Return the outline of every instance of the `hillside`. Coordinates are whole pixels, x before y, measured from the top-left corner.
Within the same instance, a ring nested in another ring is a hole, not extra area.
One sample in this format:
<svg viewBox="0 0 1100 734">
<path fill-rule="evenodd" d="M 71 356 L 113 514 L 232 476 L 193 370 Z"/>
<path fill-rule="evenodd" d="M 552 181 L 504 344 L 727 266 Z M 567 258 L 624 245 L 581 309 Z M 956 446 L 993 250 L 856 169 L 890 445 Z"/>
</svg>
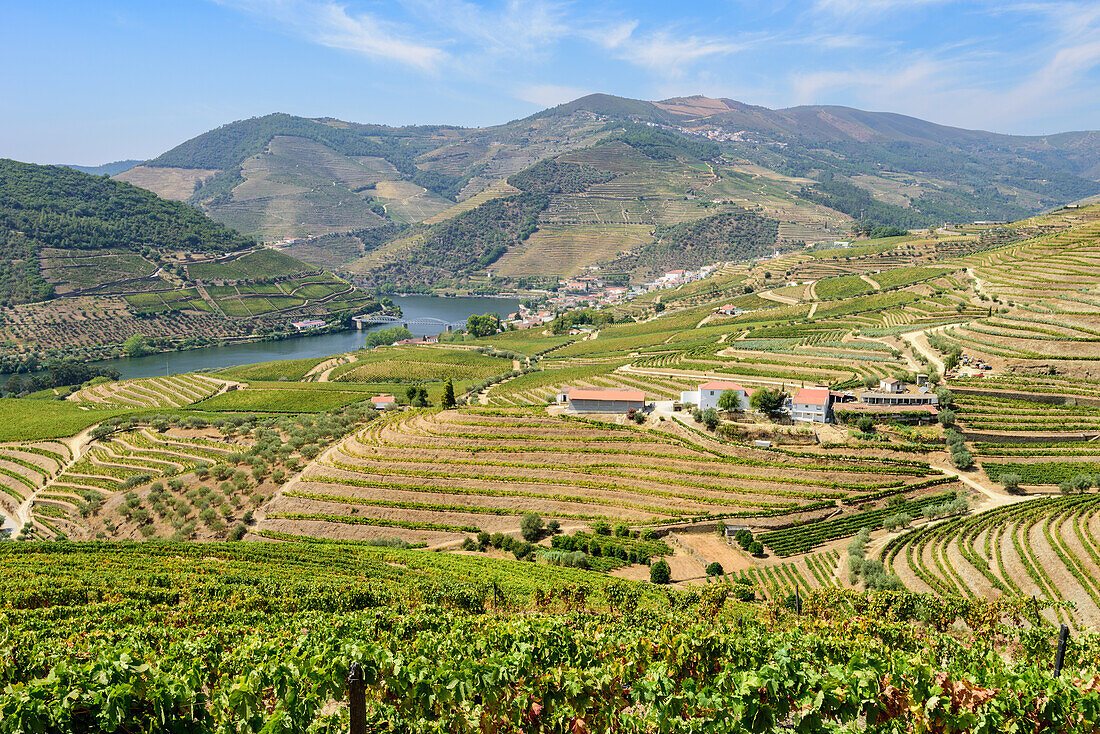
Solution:
<svg viewBox="0 0 1100 734">
<path fill-rule="evenodd" d="M 63 164 L 67 167 L 86 173 L 97 175 L 101 175 L 114 176 L 142 164 L 142 161 L 133 159 L 127 159 L 94 166 L 86 166 L 71 164 Z"/>
<path fill-rule="evenodd" d="M 822 105 L 775 110 L 724 99 L 691 97 L 652 102 L 592 94 L 521 120 L 479 129 L 433 126 L 390 127 L 277 114 L 231 123 L 195 138 L 118 176 L 169 197 L 198 203 L 212 218 L 267 240 L 298 240 L 279 245 L 313 263 L 362 276 L 362 282 L 417 289 L 427 285 L 461 284 L 485 267 L 453 269 L 447 263 L 465 255 L 436 252 L 426 261 L 409 247 L 407 225 L 436 224 L 519 189 L 552 197 L 532 235 L 508 243 L 493 272 L 499 286 L 518 279 L 572 276 L 589 267 L 629 261 L 622 256 L 656 242 L 658 227 L 683 223 L 722 211 L 752 210 L 779 222 L 779 242 L 826 242 L 849 237 L 853 218 L 867 225 L 918 228 L 979 220 L 1013 220 L 1100 193 L 1100 158 L 1095 131 L 1028 137 L 952 128 L 901 115 Z M 371 230 L 390 232 L 381 244 Z"/>
<path fill-rule="evenodd" d="M 223 226 L 214 223 L 193 208 L 162 199 L 141 188 L 63 167 L 51 167 L 0 160 L 0 305 L 9 305 L 51 297 L 56 289 L 73 289 L 78 286 L 67 274 L 52 278 L 39 263 L 43 250 L 48 248 L 50 258 L 90 257 L 103 252 L 131 259 L 152 251 L 164 252 L 186 249 L 196 251 L 221 253 L 254 246 L 254 242 Z"/>
<path fill-rule="evenodd" d="M 0 161 L 0 362 L 5 370 L 30 367 L 54 356 L 89 359 L 118 356 L 126 339 L 141 334 L 151 350 L 191 346 L 223 340 L 283 335 L 291 332 L 290 321 L 313 316 L 337 327 L 348 314 L 380 309 L 378 302 L 349 283 L 284 253 L 261 248 L 251 239 L 213 221 L 191 206 L 162 199 L 143 188 L 65 168 Z"/>
</svg>

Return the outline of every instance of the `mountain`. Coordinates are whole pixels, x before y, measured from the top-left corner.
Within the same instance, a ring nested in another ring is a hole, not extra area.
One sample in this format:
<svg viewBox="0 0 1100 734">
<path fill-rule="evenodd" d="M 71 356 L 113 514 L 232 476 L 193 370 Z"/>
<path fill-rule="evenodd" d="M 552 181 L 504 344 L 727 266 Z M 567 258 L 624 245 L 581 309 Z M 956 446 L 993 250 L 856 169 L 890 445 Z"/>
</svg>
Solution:
<svg viewBox="0 0 1100 734">
<path fill-rule="evenodd" d="M 380 302 L 342 279 L 280 251 L 257 247 L 256 241 L 206 217 L 200 210 L 186 204 L 166 200 L 130 184 L 60 166 L 42 166 L 0 159 L 0 372 L 34 368 L 53 356 L 95 359 L 118 356 L 123 341 L 141 334 L 153 349 L 172 349 L 231 340 L 282 336 L 294 331 L 291 321 L 318 319 L 331 326 L 343 323 L 349 314 L 379 310 Z"/>
<path fill-rule="evenodd" d="M 143 161 L 134 159 L 127 159 L 104 164 L 97 166 L 84 166 L 69 164 L 62 164 L 69 168 L 94 175 L 104 175 L 113 176 L 122 173 L 142 164 Z"/>
<path fill-rule="evenodd" d="M 912 228 L 985 219 L 1014 220 L 1100 193 L 1100 133 L 1084 131 L 1044 136 L 1014 136 L 945 126 L 906 116 L 834 106 L 805 106 L 774 110 L 727 99 L 684 97 L 652 102 L 596 93 L 503 125 L 473 129 L 438 125 L 394 127 L 276 114 L 230 123 L 192 139 L 117 177 L 171 198 L 193 202 L 216 220 L 269 241 L 306 260 L 363 279 L 363 283 L 401 287 L 468 286 L 491 271 L 495 285 L 574 275 L 589 267 L 613 267 L 632 280 L 650 274 L 640 263 L 657 261 L 627 255 L 661 243 L 662 228 L 746 209 L 777 222 L 776 243 L 820 242 L 849 236 L 855 219 L 866 225 Z M 492 208 L 488 203 L 527 192 L 548 196 L 532 231 L 504 227 L 518 236 L 495 234 L 471 249 L 468 238 L 454 248 L 433 234 L 442 222 L 462 216 L 462 227 L 525 207 Z M 583 174 L 555 190 L 542 190 L 537 180 L 543 162 Z"/>
</svg>

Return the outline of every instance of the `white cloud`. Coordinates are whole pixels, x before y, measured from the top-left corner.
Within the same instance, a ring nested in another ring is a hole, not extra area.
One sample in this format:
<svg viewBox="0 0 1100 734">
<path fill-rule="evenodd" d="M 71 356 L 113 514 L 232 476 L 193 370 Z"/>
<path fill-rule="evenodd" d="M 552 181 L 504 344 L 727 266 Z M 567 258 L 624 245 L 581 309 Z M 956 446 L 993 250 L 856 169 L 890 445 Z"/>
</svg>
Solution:
<svg viewBox="0 0 1100 734">
<path fill-rule="evenodd" d="M 814 4 L 814 10 L 842 16 L 857 16 L 896 10 L 916 8 L 951 1 L 949 0 L 817 0 Z"/>
<path fill-rule="evenodd" d="M 590 94 L 592 90 L 569 86 L 545 84 L 522 86 L 515 94 L 516 98 L 547 108 L 571 101 Z"/>
<path fill-rule="evenodd" d="M 634 64 L 648 68 L 668 76 L 680 76 L 686 66 L 709 57 L 724 56 L 744 50 L 750 45 L 719 38 L 704 38 L 695 36 L 677 37 L 662 31 L 643 38 L 635 38 L 632 34 L 617 44 L 615 50 L 618 57 Z"/>
<path fill-rule="evenodd" d="M 326 0 L 213 0 L 220 4 L 235 8 L 266 20 L 273 21 L 312 42 L 329 47 L 350 51 L 374 58 L 390 60 L 424 71 L 433 70 L 448 58 L 446 52 L 435 46 L 415 41 L 400 32 L 394 25 L 365 12 L 349 13 L 345 6 Z"/>
</svg>

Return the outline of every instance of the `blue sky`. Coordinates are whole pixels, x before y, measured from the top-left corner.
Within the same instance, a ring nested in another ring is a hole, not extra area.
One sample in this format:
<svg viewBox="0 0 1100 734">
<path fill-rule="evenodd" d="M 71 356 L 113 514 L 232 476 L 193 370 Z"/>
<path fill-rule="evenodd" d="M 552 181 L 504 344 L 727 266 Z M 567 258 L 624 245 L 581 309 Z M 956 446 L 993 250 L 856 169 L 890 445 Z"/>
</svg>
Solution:
<svg viewBox="0 0 1100 734">
<path fill-rule="evenodd" d="M 221 123 L 275 111 L 364 122 L 488 125 L 528 115 L 541 108 L 597 91 L 648 100 L 699 93 L 777 108 L 801 104 L 836 104 L 904 113 L 946 124 L 1025 134 L 1100 128 L 1100 0 L 1069 2 L 947 2 L 935 0 L 816 0 L 760 2 L 713 0 L 699 3 L 535 0 L 171 0 L 148 1 L 0 0 L 0 156 L 38 162 L 100 163 L 123 158 L 148 158 Z"/>
</svg>

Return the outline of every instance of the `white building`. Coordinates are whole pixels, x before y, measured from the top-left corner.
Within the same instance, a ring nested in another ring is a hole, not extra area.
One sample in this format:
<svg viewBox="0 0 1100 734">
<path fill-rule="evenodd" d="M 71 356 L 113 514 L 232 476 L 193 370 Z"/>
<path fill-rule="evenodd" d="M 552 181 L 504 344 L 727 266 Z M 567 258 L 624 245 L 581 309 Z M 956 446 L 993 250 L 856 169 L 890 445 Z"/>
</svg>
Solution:
<svg viewBox="0 0 1100 734">
<path fill-rule="evenodd" d="M 831 400 L 830 391 L 827 387 L 816 387 L 812 388 L 801 388 L 791 399 L 790 413 L 793 420 L 820 423 L 828 423 L 830 416 L 830 404 Z"/>
<path fill-rule="evenodd" d="M 690 403 L 696 405 L 702 410 L 713 408 L 717 409 L 719 400 L 723 392 L 728 391 L 736 392 L 738 396 L 738 408 L 743 410 L 749 408 L 748 391 L 738 383 L 725 381 L 709 381 L 698 386 L 696 391 L 681 391 L 681 403 Z"/>
</svg>

